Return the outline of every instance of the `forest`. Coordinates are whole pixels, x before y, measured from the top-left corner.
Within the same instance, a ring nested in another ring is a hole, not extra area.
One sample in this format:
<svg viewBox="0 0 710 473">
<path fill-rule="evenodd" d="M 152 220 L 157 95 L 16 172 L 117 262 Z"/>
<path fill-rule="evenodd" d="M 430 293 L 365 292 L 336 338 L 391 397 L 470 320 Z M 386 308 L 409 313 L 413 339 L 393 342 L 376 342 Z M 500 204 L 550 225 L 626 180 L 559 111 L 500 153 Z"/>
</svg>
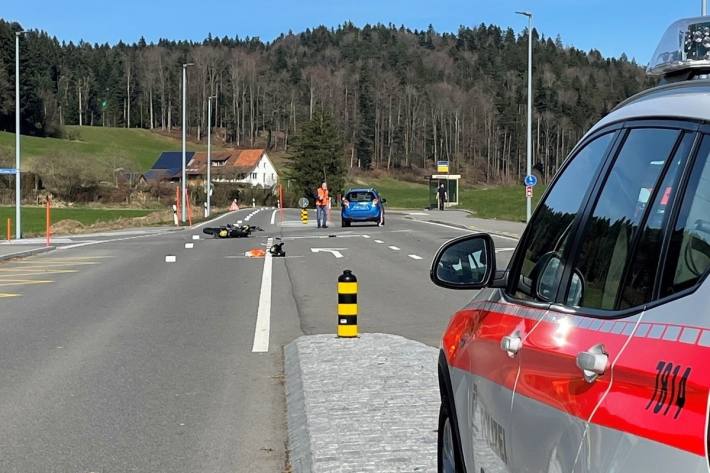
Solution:
<svg viewBox="0 0 710 473">
<path fill-rule="evenodd" d="M 44 31 L 32 31 L 20 37 L 22 133 L 40 136 L 64 136 L 64 125 L 136 127 L 174 134 L 181 125 L 182 69 L 187 62 L 187 129 L 191 140 L 205 140 L 208 97 L 213 96 L 213 133 L 229 147 L 265 145 L 272 149 L 288 152 L 293 139 L 318 110 L 334 117 L 346 168 L 385 169 L 395 174 L 404 169 L 432 169 L 437 160 L 450 160 L 452 172 L 463 172 L 469 182 L 496 183 L 518 182 L 524 172 L 527 87 L 527 31 L 517 32 L 492 25 L 460 28 L 456 34 L 379 24 L 360 27 L 347 22 L 336 28 L 319 27 L 299 33 L 288 32 L 269 42 L 254 38 L 208 36 L 203 42 L 169 40 L 147 43 L 143 38 L 132 44 L 66 43 Z M 619 102 L 649 85 L 644 69 L 626 57 L 604 58 L 599 51 L 582 51 L 533 30 L 533 147 L 535 163 L 546 181 L 586 130 Z M 0 20 L 0 130 L 14 131 L 15 32 L 22 29 L 21 25 Z"/>
</svg>

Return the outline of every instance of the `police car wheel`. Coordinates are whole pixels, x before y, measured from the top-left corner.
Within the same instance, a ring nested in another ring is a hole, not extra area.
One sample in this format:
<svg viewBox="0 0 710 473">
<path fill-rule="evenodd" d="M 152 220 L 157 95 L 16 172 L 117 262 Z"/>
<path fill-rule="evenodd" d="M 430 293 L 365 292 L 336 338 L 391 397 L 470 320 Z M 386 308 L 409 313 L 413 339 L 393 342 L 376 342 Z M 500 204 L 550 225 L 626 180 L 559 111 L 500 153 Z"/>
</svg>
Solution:
<svg viewBox="0 0 710 473">
<path fill-rule="evenodd" d="M 455 451 L 456 449 L 451 421 L 446 405 L 442 403 L 440 408 L 437 449 L 437 461 L 438 473 L 456 473 L 461 471 L 457 466 L 456 454 Z"/>
</svg>

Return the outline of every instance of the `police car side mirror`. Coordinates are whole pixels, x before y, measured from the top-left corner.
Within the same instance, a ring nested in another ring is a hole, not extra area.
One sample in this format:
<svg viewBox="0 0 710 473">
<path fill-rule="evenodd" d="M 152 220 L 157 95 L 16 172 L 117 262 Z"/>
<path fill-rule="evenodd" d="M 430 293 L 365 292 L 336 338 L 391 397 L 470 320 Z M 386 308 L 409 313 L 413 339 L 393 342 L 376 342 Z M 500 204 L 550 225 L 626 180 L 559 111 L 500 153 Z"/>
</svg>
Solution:
<svg viewBox="0 0 710 473">
<path fill-rule="evenodd" d="M 452 289 L 480 289 L 490 286 L 496 274 L 495 249 L 492 238 L 487 234 L 475 234 L 457 238 L 446 243 L 439 249 L 432 263 L 430 271 L 430 277 L 433 283 L 441 287 Z"/>
</svg>

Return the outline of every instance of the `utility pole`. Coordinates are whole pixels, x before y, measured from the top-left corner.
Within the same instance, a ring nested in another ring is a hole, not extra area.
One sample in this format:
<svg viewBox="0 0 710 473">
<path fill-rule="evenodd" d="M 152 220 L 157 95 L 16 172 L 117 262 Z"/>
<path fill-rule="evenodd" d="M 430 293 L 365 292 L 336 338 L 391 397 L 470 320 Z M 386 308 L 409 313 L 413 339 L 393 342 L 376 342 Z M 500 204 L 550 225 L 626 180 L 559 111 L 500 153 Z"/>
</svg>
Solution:
<svg viewBox="0 0 710 473">
<path fill-rule="evenodd" d="M 182 67 L 182 145 L 182 174 L 181 185 L 182 189 L 181 196 L 181 219 L 183 224 L 186 222 L 187 218 L 186 204 L 187 200 L 186 172 L 186 95 L 186 69 L 194 64 L 192 63 L 185 63 Z"/>
<path fill-rule="evenodd" d="M 16 210 L 15 215 L 16 239 L 18 240 L 22 238 L 21 223 L 21 178 L 20 167 L 21 163 L 20 142 L 20 96 L 19 73 L 19 40 L 21 35 L 25 33 L 24 31 L 19 31 L 15 33 L 15 93 L 16 97 L 15 106 L 15 118 L 16 152 L 15 175 L 15 190 Z"/>
<path fill-rule="evenodd" d="M 528 18 L 528 89 L 527 93 L 528 97 L 527 112 L 527 159 L 526 176 L 530 176 L 532 172 L 532 18 L 533 16 L 531 12 L 515 12 Z M 529 193 L 526 196 L 526 224 L 530 221 L 532 210 L 532 198 Z"/>
<path fill-rule="evenodd" d="M 209 96 L 208 99 L 208 122 L 207 139 L 208 143 L 207 160 L 206 185 L 206 200 L 205 217 L 209 217 L 211 210 L 211 124 L 212 104 L 212 100 L 216 98 L 216 96 Z"/>
<path fill-rule="evenodd" d="M 701 12 L 702 16 L 707 16 L 707 0 L 701 0 Z"/>
</svg>

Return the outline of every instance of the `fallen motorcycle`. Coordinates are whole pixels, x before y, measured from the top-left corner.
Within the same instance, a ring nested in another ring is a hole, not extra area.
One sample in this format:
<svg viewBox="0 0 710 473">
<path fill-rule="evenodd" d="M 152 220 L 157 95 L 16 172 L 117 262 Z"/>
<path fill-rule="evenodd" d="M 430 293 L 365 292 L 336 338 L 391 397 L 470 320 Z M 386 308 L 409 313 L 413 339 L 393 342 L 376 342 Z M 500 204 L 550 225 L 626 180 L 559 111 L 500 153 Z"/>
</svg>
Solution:
<svg viewBox="0 0 710 473">
<path fill-rule="evenodd" d="M 253 231 L 263 231 L 263 229 L 257 226 L 249 225 L 236 225 L 229 224 L 219 227 L 209 227 L 203 229 L 203 233 L 211 235 L 215 238 L 242 238 L 249 237 Z"/>
</svg>

